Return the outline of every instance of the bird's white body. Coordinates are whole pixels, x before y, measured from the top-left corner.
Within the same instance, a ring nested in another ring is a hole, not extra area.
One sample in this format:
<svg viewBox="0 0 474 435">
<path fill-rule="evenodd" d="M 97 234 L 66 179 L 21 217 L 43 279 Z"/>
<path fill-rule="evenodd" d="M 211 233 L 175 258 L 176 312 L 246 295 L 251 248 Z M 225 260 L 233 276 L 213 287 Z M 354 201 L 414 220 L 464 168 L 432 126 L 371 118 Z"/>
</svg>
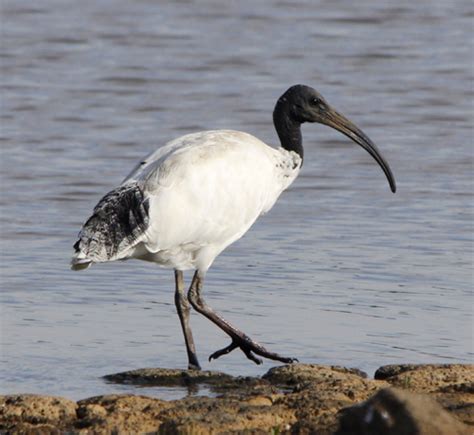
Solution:
<svg viewBox="0 0 474 435">
<path fill-rule="evenodd" d="M 190 306 L 215 324 L 230 337 L 232 343 L 210 355 L 209 361 L 240 348 L 248 358 L 258 364 L 262 362 L 256 355 L 289 364 L 296 360 L 269 351 L 227 321 L 208 306 L 202 295 L 204 275 L 215 259 L 225 248 L 245 234 L 258 217 L 272 208 L 279 196 L 296 178 L 302 165 L 303 153 L 301 124 L 305 122 L 319 122 L 339 130 L 366 150 L 382 168 L 394 193 L 396 189 L 395 180 L 388 164 L 381 155 L 374 143 L 353 123 L 330 107 L 318 92 L 304 84 L 290 87 L 278 100 L 273 111 L 273 121 L 281 144 L 281 148 L 271 148 L 250 134 L 229 130 L 206 131 L 184 136 L 170 142 L 141 161 L 121 184 L 101 199 L 80 231 L 71 264 L 74 270 L 83 269 L 94 263 L 135 258 L 154 262 L 175 269 L 175 304 L 185 339 L 189 369 L 200 369 L 189 321 Z M 195 269 L 187 295 L 185 295 L 183 270 Z"/>
<path fill-rule="evenodd" d="M 146 230 L 141 232 L 133 243 L 127 243 L 112 256 L 89 258 L 94 262 L 133 258 L 156 262 L 160 265 L 180 270 L 196 269 L 203 273 L 210 267 L 216 256 L 232 243 L 244 235 L 259 216 L 271 209 L 278 197 L 297 177 L 302 161 L 297 153 L 280 148 L 272 148 L 253 136 L 246 133 L 229 130 L 215 130 L 186 135 L 168 143 L 141 161 L 120 186 L 138 185 L 143 193 L 143 199 L 148 202 L 148 222 Z M 76 255 L 83 262 L 88 256 L 81 252 Z"/>
</svg>

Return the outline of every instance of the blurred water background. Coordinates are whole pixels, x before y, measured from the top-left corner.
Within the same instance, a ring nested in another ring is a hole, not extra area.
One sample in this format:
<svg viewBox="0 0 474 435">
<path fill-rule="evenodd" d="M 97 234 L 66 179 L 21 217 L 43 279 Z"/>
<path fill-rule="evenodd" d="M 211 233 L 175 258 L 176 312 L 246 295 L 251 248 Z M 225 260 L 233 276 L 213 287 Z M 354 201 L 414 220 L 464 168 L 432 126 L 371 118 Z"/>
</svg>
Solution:
<svg viewBox="0 0 474 435">
<path fill-rule="evenodd" d="M 468 1 L 290 1 L 80 1 L 44 0 L 40 2 L 4 0 L 1 12 L 1 352 L 0 393 L 58 394 L 76 399 L 109 392 L 133 392 L 177 399 L 187 391 L 104 384 L 101 375 L 142 367 L 186 367 L 185 349 L 173 302 L 173 272 L 136 261 L 106 264 L 75 274 L 68 267 L 77 231 L 101 196 L 117 185 L 139 159 L 172 138 L 203 129 L 230 128 L 249 132 L 270 144 L 279 145 L 270 117 L 276 100 L 291 84 L 304 83 L 317 88 L 335 108 L 347 115 L 375 141 L 391 165 L 398 183 L 397 195 L 391 194 L 383 174 L 368 154 L 340 134 L 323 126 L 304 125 L 305 164 L 300 176 L 268 215 L 260 219 L 247 235 L 218 258 L 209 273 L 204 291 L 210 306 L 272 350 L 304 362 L 358 367 L 372 374 L 379 365 L 390 363 L 472 362 L 473 308 L 473 3 Z M 237 351 L 209 364 L 206 356 L 229 342 L 226 336 L 205 318 L 191 316 L 198 352 L 205 369 L 221 370 L 234 375 L 260 375 L 276 363 L 269 361 L 258 367 Z"/>
</svg>

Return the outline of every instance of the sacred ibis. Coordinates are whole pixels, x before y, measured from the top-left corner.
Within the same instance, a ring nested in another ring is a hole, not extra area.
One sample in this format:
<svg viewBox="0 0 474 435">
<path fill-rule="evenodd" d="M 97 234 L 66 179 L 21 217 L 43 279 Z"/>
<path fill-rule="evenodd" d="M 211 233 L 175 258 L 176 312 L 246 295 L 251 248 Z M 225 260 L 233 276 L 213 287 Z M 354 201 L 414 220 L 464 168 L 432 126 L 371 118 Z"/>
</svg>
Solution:
<svg viewBox="0 0 474 435">
<path fill-rule="evenodd" d="M 118 187 L 106 194 L 98 203 L 80 231 L 71 264 L 73 270 L 85 269 L 92 264 L 132 258 L 150 261 L 175 270 L 175 303 L 184 335 L 190 369 L 200 369 L 189 321 L 190 305 L 222 329 L 231 339 L 230 345 L 213 353 L 208 359 L 217 358 L 239 347 L 252 362 L 261 363 L 259 356 L 287 363 L 296 360 L 269 351 L 228 322 L 207 305 L 202 295 L 203 281 L 206 273 L 216 257 L 228 246 L 244 235 L 260 215 L 269 211 L 280 195 L 297 177 L 303 162 L 301 124 L 307 122 L 325 124 L 343 133 L 367 151 L 381 167 L 387 177 L 392 193 L 396 191 L 395 179 L 388 164 L 370 138 L 345 117 L 334 110 L 316 90 L 303 84 L 290 87 L 278 100 L 273 113 L 273 121 L 281 143 L 280 148 L 273 148 L 248 133 L 229 130 L 205 131 L 186 135 L 171 141 L 141 161 Z M 183 271 L 195 270 L 187 296 L 184 288 Z"/>
</svg>

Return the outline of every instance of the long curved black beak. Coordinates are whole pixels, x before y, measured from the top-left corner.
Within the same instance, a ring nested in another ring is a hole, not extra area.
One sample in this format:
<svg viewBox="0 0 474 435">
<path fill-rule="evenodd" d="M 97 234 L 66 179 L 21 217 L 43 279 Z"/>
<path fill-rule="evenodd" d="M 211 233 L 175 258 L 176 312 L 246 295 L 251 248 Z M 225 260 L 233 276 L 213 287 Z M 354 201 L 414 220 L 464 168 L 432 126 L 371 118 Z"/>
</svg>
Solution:
<svg viewBox="0 0 474 435">
<path fill-rule="evenodd" d="M 396 193 L 396 182 L 388 163 L 383 157 L 377 147 L 363 131 L 341 114 L 328 107 L 323 116 L 319 117 L 318 122 L 329 126 L 339 131 L 354 141 L 367 151 L 375 160 L 379 164 L 386 176 L 392 192 Z"/>
</svg>

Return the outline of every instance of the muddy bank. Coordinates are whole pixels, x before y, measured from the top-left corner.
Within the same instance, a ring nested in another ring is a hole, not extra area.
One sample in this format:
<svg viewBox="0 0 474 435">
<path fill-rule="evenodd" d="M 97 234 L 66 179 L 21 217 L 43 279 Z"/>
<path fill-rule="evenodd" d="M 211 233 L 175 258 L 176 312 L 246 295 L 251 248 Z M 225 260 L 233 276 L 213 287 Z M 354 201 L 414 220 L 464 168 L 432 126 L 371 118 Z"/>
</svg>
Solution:
<svg viewBox="0 0 474 435">
<path fill-rule="evenodd" d="M 47 434 L 67 432 L 77 434 L 146 433 L 178 434 L 237 433 L 267 434 L 271 433 L 320 434 L 471 434 L 474 430 L 474 365 L 393 365 L 381 367 L 375 374 L 375 379 L 370 379 L 361 371 L 342 367 L 301 364 L 294 364 L 272 368 L 262 378 L 236 377 L 217 372 L 197 372 L 168 369 L 143 369 L 106 376 L 107 382 L 128 383 L 144 385 L 187 385 L 191 391 L 205 384 L 217 397 L 191 396 L 180 400 L 168 401 L 137 395 L 112 395 L 98 396 L 74 402 L 64 398 L 32 395 L 9 395 L 0 397 L 0 433 Z"/>
</svg>

